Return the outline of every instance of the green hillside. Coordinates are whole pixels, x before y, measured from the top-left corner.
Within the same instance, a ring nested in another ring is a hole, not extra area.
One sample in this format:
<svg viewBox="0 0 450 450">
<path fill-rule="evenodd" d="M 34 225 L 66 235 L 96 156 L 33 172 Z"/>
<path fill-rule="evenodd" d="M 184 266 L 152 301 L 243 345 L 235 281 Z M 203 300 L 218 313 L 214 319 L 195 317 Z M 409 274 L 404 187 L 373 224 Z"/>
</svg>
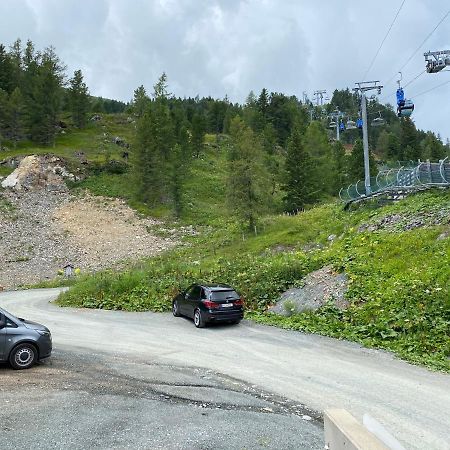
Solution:
<svg viewBox="0 0 450 450">
<path fill-rule="evenodd" d="M 367 346 L 387 349 L 412 362 L 424 364 L 434 368 L 449 370 L 450 248 L 448 237 L 442 238 L 449 231 L 450 197 L 449 192 L 435 191 L 421 194 L 392 205 L 379 208 L 369 204 L 351 212 L 344 212 L 341 204 L 330 204 L 317 207 L 296 216 L 269 216 L 262 221 L 257 236 L 244 236 L 234 223 L 222 221 L 222 227 L 201 228 L 201 235 L 187 239 L 186 246 L 154 259 L 141 263 L 131 270 L 120 273 L 106 272 L 83 278 L 68 292 L 61 297 L 60 304 L 109 309 L 170 311 L 172 297 L 177 290 L 197 280 L 226 282 L 235 286 L 245 296 L 249 318 L 263 323 L 357 341 Z M 328 305 L 316 311 L 281 318 L 265 311 L 286 288 L 301 286 L 303 277 L 312 271 L 330 264 L 337 271 L 346 273 L 351 282 L 347 295 L 350 306 L 345 312 Z M 392 228 L 369 232 L 357 230 L 366 223 L 382 223 L 394 215 L 401 218 Z M 406 230 L 419 217 L 424 217 L 423 224 L 410 230 Z M 339 236 L 331 243 L 327 238 L 332 234 Z"/>
<path fill-rule="evenodd" d="M 96 194 L 123 198 L 141 212 L 165 218 L 174 226 L 194 224 L 200 234 L 184 238 L 184 245 L 159 257 L 138 263 L 130 270 L 118 273 L 106 272 L 83 276 L 60 300 L 60 304 L 109 309 L 169 311 L 174 292 L 195 280 L 227 282 L 235 286 L 245 296 L 248 312 L 247 317 L 262 323 L 357 341 L 369 347 L 385 348 L 412 362 L 443 370 L 449 370 L 450 342 L 449 338 L 450 308 L 450 247 L 449 242 L 450 192 L 441 190 L 431 191 L 413 196 L 395 204 L 380 206 L 376 203 L 362 205 L 351 211 L 344 211 L 342 204 L 336 202 L 317 206 L 295 216 L 271 215 L 259 220 L 257 235 L 242 231 L 232 218 L 225 201 L 226 157 L 227 140 L 208 135 L 200 158 L 193 158 L 188 173 L 182 174 L 184 186 L 184 209 L 180 220 L 174 223 L 169 205 L 151 209 L 133 200 L 133 179 L 122 160 L 123 149 L 112 141 L 116 135 L 131 143 L 135 128 L 125 115 L 104 115 L 101 121 L 91 123 L 84 131 L 67 131 L 59 135 L 53 148 L 37 147 L 21 143 L 17 148 L 1 152 L 4 158 L 19 155 L 51 152 L 64 157 L 70 165 L 81 167 L 88 178 L 71 186 L 74 193 L 85 188 Z M 342 312 L 330 304 L 317 311 L 282 318 L 266 312 L 282 291 L 300 285 L 305 274 L 330 264 L 338 272 L 345 272 L 351 281 L 347 296 L 350 307 Z M 75 153 L 83 151 L 90 164 L 82 166 Z M 110 160 L 122 161 L 123 168 L 117 172 Z M 280 203 L 279 193 L 274 192 L 274 204 Z M 338 236 L 332 241 L 327 240 L 330 235 Z"/>
</svg>

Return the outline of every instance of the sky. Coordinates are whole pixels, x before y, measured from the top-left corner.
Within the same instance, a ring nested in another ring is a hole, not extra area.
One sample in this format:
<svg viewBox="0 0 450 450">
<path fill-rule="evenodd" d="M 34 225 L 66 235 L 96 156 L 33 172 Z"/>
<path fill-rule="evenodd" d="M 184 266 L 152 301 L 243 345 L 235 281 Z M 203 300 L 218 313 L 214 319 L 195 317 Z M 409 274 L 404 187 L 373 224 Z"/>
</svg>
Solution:
<svg viewBox="0 0 450 450">
<path fill-rule="evenodd" d="M 130 101 L 136 87 L 143 85 L 150 94 L 161 72 L 167 73 L 170 91 L 177 96 L 209 96 L 243 102 L 251 90 L 258 94 L 264 86 L 271 92 L 281 92 L 301 98 L 305 91 L 311 99 L 314 91 L 326 89 L 330 97 L 334 89 L 353 88 L 357 81 L 378 80 L 385 86 L 380 97 L 384 102 L 395 103 L 396 80 L 401 67 L 404 86 L 420 74 L 405 90 L 406 96 L 414 101 L 416 107 L 413 118 L 418 128 L 437 132 L 445 139 L 450 137 L 450 70 L 436 74 L 420 73 L 425 70 L 423 52 L 430 50 L 450 50 L 450 13 L 422 46 L 423 42 L 450 9 L 448 0 L 406 0 L 371 69 L 366 73 L 403 0 L 356 1 L 268 0 L 0 0 L 0 43 L 9 46 L 18 38 L 24 41 L 31 39 L 39 50 L 53 44 L 57 53 L 66 65 L 69 77 L 77 69 L 81 69 L 92 95 Z M 447 81 L 449 83 L 428 93 L 422 93 Z"/>
</svg>

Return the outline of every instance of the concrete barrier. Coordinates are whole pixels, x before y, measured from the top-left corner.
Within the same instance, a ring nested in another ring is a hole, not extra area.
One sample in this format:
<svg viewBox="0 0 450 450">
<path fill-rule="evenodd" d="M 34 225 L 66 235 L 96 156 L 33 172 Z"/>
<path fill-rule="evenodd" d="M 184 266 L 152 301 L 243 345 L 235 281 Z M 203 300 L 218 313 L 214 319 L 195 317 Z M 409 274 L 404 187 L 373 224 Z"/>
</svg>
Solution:
<svg viewBox="0 0 450 450">
<path fill-rule="evenodd" d="M 330 409 L 325 411 L 324 416 L 325 440 L 325 448 L 331 450 L 390 450 L 380 440 L 371 433 L 349 413 L 343 409 Z"/>
</svg>

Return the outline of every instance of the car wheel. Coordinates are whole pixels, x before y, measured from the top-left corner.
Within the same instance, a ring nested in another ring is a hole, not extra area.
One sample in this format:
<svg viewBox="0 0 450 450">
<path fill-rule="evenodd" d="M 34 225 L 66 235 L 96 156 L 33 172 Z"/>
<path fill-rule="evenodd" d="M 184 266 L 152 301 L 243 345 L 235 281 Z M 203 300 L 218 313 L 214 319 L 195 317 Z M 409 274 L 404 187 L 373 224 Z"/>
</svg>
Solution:
<svg viewBox="0 0 450 450">
<path fill-rule="evenodd" d="M 172 310 L 173 316 L 178 317 L 180 317 L 180 315 L 178 303 L 177 301 L 174 301 L 172 305 Z"/>
<path fill-rule="evenodd" d="M 196 309 L 194 313 L 194 325 L 198 328 L 204 328 L 205 326 L 205 321 L 201 312 L 199 309 Z"/>
<path fill-rule="evenodd" d="M 19 345 L 13 349 L 9 357 L 9 361 L 12 367 L 17 370 L 27 369 L 31 367 L 35 363 L 37 359 L 37 351 L 34 345 L 26 343 Z"/>
</svg>

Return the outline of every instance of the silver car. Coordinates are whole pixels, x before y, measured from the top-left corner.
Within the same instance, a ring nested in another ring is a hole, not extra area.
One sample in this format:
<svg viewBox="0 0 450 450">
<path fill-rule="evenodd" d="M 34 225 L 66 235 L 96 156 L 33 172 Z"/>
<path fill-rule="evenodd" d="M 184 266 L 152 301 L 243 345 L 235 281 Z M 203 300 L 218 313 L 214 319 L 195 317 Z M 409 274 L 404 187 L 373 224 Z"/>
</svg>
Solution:
<svg viewBox="0 0 450 450">
<path fill-rule="evenodd" d="M 16 317 L 0 307 L 0 361 L 8 361 L 14 369 L 26 369 L 30 367 L 37 361 L 50 356 L 52 349 L 52 339 L 50 331 L 48 328 L 40 324 Z"/>
</svg>

